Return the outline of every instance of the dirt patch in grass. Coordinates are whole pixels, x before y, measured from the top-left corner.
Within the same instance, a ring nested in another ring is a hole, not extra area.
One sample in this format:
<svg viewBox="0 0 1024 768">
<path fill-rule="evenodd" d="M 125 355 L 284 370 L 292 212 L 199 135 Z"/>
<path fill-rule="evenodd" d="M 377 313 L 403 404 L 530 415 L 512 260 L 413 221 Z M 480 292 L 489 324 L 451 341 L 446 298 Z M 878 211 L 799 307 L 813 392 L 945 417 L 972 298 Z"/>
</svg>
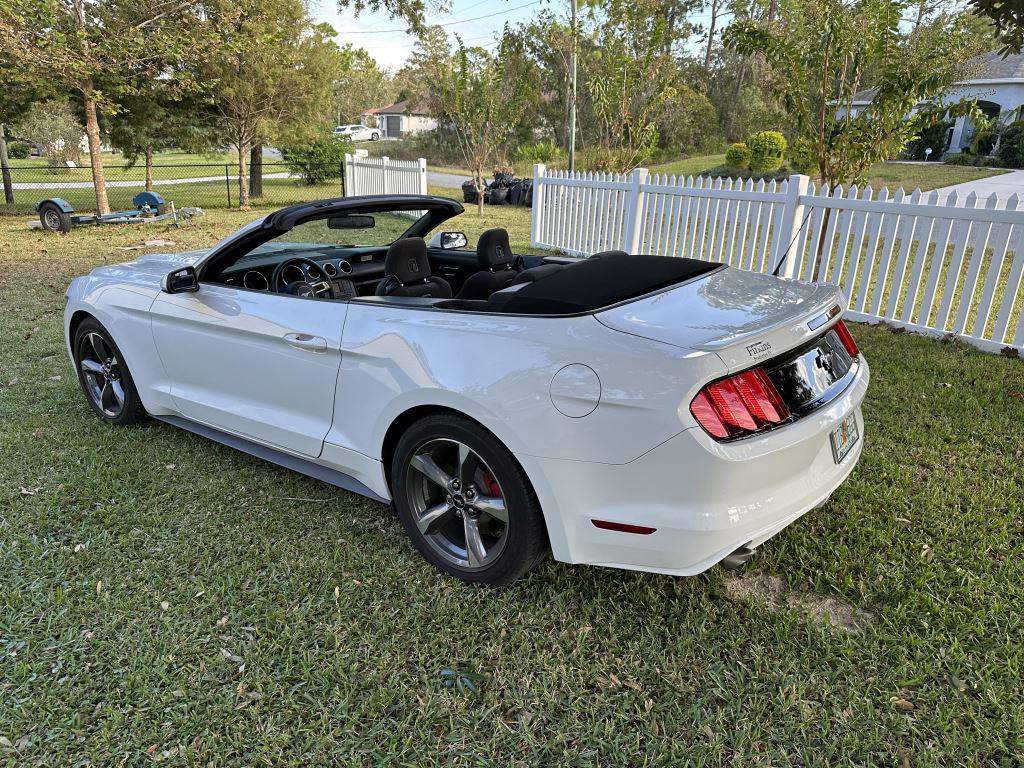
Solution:
<svg viewBox="0 0 1024 768">
<path fill-rule="evenodd" d="M 725 581 L 725 589 L 730 599 L 757 602 L 771 609 L 788 608 L 797 610 L 830 627 L 852 633 L 860 632 L 875 619 L 871 613 L 861 610 L 839 598 L 791 591 L 781 577 L 759 571 L 753 571 L 733 576 Z"/>
</svg>

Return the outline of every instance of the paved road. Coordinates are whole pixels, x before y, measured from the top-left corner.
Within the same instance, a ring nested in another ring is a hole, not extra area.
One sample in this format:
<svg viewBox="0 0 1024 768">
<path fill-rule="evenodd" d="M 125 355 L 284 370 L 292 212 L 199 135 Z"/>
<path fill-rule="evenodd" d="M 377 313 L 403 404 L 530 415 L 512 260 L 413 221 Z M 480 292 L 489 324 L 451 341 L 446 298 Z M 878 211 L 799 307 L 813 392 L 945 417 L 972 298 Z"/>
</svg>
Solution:
<svg viewBox="0 0 1024 768">
<path fill-rule="evenodd" d="M 442 187 L 452 189 L 460 189 L 462 184 L 468 177 L 462 176 L 455 174 L 435 172 L 428 170 L 427 174 L 428 180 L 428 185 Z"/>
<path fill-rule="evenodd" d="M 15 190 L 93 189 L 93 182 L 90 180 L 78 182 L 17 182 L 12 185 Z M 224 175 L 213 176 L 155 180 L 153 185 L 160 186 L 209 182 L 222 182 L 226 179 Z M 121 180 L 117 181 L 108 181 L 106 185 L 109 188 L 115 187 L 142 188 L 145 184 L 143 180 Z M 269 174 L 264 174 L 263 179 L 275 179 L 288 178 L 290 173 L 284 172 Z M 237 180 L 237 175 L 230 176 L 232 181 Z"/>
</svg>

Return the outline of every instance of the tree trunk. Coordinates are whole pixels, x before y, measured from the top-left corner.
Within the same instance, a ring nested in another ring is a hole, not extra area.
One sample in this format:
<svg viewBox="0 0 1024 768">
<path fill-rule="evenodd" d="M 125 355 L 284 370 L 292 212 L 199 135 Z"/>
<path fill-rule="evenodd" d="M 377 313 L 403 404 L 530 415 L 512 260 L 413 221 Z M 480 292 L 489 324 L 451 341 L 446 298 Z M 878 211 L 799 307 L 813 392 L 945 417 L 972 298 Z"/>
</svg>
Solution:
<svg viewBox="0 0 1024 768">
<path fill-rule="evenodd" d="M 152 191 L 154 186 L 153 161 L 153 151 L 151 147 L 147 147 L 145 150 L 145 191 Z"/>
<path fill-rule="evenodd" d="M 244 139 L 238 144 L 238 175 L 239 197 L 239 210 L 248 210 L 250 197 L 249 190 L 248 164 L 250 149 L 250 140 Z"/>
<path fill-rule="evenodd" d="M 262 167 L 263 145 L 257 142 L 252 147 L 250 153 L 250 196 L 253 198 L 259 198 L 263 196 L 262 183 Z"/>
<path fill-rule="evenodd" d="M 709 23 L 709 27 L 707 44 L 704 61 L 704 66 L 705 70 L 710 70 L 711 66 L 712 55 L 714 39 L 716 31 L 717 19 L 719 8 L 719 0 L 711 0 L 711 9 Z"/>
<path fill-rule="evenodd" d="M 483 179 L 482 170 L 482 166 L 477 166 L 474 170 L 477 195 L 478 216 L 482 217 L 484 214 L 484 193 L 486 189 Z"/>
<path fill-rule="evenodd" d="M 110 208 L 107 195 L 101 150 L 100 132 L 95 101 L 92 95 L 92 80 L 86 82 L 82 92 L 83 103 L 86 121 L 86 130 L 94 188 L 95 192 L 97 214 L 102 215 L 110 213 Z"/>
<path fill-rule="evenodd" d="M 0 172 L 2 172 L 2 180 L 3 184 L 5 201 L 7 205 L 13 205 L 14 201 L 13 187 L 9 164 L 5 128 L 4 124 L 0 122 Z"/>
</svg>

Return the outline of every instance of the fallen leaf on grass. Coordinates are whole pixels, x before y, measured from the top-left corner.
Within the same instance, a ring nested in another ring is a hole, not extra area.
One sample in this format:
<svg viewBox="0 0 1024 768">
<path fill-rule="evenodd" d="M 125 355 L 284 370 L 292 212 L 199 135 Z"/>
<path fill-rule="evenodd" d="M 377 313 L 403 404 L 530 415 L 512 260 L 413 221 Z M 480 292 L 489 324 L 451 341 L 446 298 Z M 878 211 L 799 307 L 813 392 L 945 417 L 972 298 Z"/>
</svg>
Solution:
<svg viewBox="0 0 1024 768">
<path fill-rule="evenodd" d="M 39 427 L 33 432 L 33 436 L 37 439 L 40 439 L 44 437 L 46 433 L 45 429 L 43 427 Z"/>
<path fill-rule="evenodd" d="M 224 648 L 221 648 L 220 651 L 221 655 L 226 659 L 235 663 L 242 663 L 243 659 Z"/>
<path fill-rule="evenodd" d="M 170 603 L 169 602 L 165 600 L 160 603 L 160 608 L 165 611 L 169 609 L 170 605 Z"/>
<path fill-rule="evenodd" d="M 915 705 L 906 699 L 899 696 L 894 696 L 890 698 L 890 702 L 898 709 L 909 712 L 915 709 Z"/>
<path fill-rule="evenodd" d="M 217 620 L 216 625 L 216 626 L 221 627 L 225 626 L 228 622 L 228 617 L 226 616 L 222 616 L 221 618 Z"/>
<path fill-rule="evenodd" d="M 711 727 L 707 725 L 703 725 L 701 729 L 701 733 L 710 741 L 715 741 L 716 737 L 715 733 Z"/>
<path fill-rule="evenodd" d="M 54 375 L 47 378 L 51 381 L 59 381 L 63 378 L 62 377 L 61 375 Z"/>
<path fill-rule="evenodd" d="M 934 552 L 932 548 L 929 544 L 925 543 L 921 545 L 921 556 L 927 563 L 931 563 L 934 559 Z"/>
<path fill-rule="evenodd" d="M 19 491 L 22 496 L 32 496 L 36 495 L 41 488 L 41 486 L 39 487 L 31 488 L 19 487 Z"/>
</svg>

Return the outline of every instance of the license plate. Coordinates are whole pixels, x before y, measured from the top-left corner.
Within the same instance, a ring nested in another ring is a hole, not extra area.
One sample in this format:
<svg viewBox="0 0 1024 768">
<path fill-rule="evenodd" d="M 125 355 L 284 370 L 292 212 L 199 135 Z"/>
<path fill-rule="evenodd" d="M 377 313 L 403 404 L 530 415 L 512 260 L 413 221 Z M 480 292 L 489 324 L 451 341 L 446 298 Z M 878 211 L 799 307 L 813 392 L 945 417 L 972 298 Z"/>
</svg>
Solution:
<svg viewBox="0 0 1024 768">
<path fill-rule="evenodd" d="M 831 442 L 834 459 L 837 464 L 841 463 L 842 461 L 856 443 L 859 438 L 858 429 L 854 412 L 846 416 L 838 427 L 831 432 Z"/>
</svg>

